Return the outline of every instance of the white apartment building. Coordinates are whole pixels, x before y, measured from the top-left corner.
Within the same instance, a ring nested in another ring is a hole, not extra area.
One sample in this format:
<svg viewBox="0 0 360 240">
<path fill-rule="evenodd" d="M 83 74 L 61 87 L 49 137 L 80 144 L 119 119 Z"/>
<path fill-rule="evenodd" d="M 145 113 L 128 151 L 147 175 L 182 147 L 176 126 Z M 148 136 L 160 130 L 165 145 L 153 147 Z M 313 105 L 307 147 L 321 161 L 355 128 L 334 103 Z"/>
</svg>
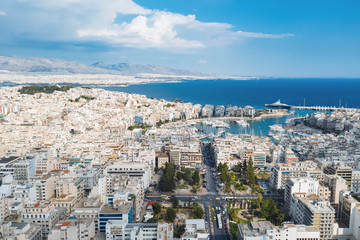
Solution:
<svg viewBox="0 0 360 240">
<path fill-rule="evenodd" d="M 319 229 L 313 226 L 298 225 L 290 224 L 285 224 L 279 227 L 272 225 L 268 220 L 263 222 L 252 222 L 248 224 L 238 224 L 238 240 L 301 240 L 321 240 L 320 235 Z"/>
<path fill-rule="evenodd" d="M 315 194 L 318 195 L 319 193 L 319 181 L 313 178 L 290 178 L 286 180 L 284 197 L 284 201 L 287 208 L 290 209 L 293 201 L 293 194 L 295 193 L 307 195 Z"/>
<path fill-rule="evenodd" d="M 185 222 L 185 232 L 181 237 L 180 239 L 183 240 L 208 240 L 210 236 L 206 229 L 205 220 L 203 219 L 186 219 Z"/>
<path fill-rule="evenodd" d="M 95 226 L 94 221 L 88 220 L 67 220 L 65 221 L 61 221 L 56 224 L 55 225 L 48 236 L 48 239 L 55 240 L 89 240 L 94 239 L 95 235 Z"/>
<path fill-rule="evenodd" d="M 38 175 L 34 176 L 31 178 L 31 182 L 33 183 L 36 188 L 37 194 L 37 201 L 46 201 L 52 198 L 55 194 L 55 183 L 57 180 L 57 176 L 56 176 L 49 174 L 45 174 L 43 175 Z"/>
<path fill-rule="evenodd" d="M 117 220 L 109 220 L 106 224 L 106 240 L 111 240 L 115 239 L 120 240 L 145 240 L 150 239 L 165 240 L 169 240 L 173 239 L 173 229 L 172 224 L 164 223 L 126 223 L 125 221 Z"/>
<path fill-rule="evenodd" d="M 22 221 L 36 224 L 41 228 L 42 232 L 42 239 L 48 239 L 48 235 L 57 222 L 65 218 L 65 212 L 59 211 L 61 210 L 56 210 L 54 206 L 51 202 L 38 202 L 40 203 L 32 204 L 26 204 L 22 213 L 21 219 Z"/>
<path fill-rule="evenodd" d="M 116 165 L 112 165 L 107 167 L 104 171 L 104 174 L 112 177 L 115 176 L 127 176 L 131 178 L 135 178 L 139 180 L 139 182 L 143 183 L 144 187 L 144 188 L 148 188 L 150 183 L 151 175 L 151 169 L 147 166 L 143 164 L 139 164 L 121 163 L 123 164 L 117 163 Z"/>
<path fill-rule="evenodd" d="M 290 178 L 316 177 L 319 180 L 324 177 L 321 171 L 317 169 L 317 168 L 314 162 L 310 161 L 305 161 L 307 162 L 299 162 L 292 165 L 281 163 L 277 163 L 272 170 L 272 174 L 271 179 L 270 181 L 272 186 L 277 189 L 283 189 L 285 186 L 285 181 Z"/>
<path fill-rule="evenodd" d="M 84 198 L 74 205 L 72 209 L 71 217 L 73 217 L 80 220 L 89 220 L 94 221 L 95 226 L 95 230 L 97 233 L 98 227 L 98 216 L 100 211 L 104 204 L 104 203 L 98 200 L 100 199 L 95 197 L 93 198 Z"/>
</svg>

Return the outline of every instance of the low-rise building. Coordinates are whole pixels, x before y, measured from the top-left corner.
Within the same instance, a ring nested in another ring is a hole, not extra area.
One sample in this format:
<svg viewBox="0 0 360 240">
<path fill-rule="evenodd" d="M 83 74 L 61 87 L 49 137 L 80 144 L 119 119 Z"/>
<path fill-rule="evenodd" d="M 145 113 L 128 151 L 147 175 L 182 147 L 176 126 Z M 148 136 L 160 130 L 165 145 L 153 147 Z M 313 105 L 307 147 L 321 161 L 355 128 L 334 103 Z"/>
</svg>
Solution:
<svg viewBox="0 0 360 240">
<path fill-rule="evenodd" d="M 205 220 L 203 219 L 186 219 L 185 222 L 185 233 L 181 236 L 181 240 L 208 240 L 210 235 L 209 234 L 206 229 L 205 224 Z"/>
<path fill-rule="evenodd" d="M 109 240 L 117 239 L 118 240 L 145 240 L 150 239 L 165 240 L 169 240 L 173 239 L 173 231 L 172 224 L 164 223 L 127 223 L 126 221 L 116 220 L 109 220 L 106 224 L 106 239 Z"/>
<path fill-rule="evenodd" d="M 15 239 L 22 240 L 42 240 L 41 229 L 37 226 L 35 224 L 31 224 L 26 222 L 22 223 L 16 222 L 8 222 L 8 223 L 0 225 L 0 238 L 6 240 L 11 240 Z"/>
<path fill-rule="evenodd" d="M 96 233 L 98 230 L 98 221 L 99 213 L 102 208 L 104 204 L 100 200 L 99 202 L 99 198 L 93 197 L 95 198 L 84 198 L 74 205 L 72 209 L 71 218 L 73 218 L 81 220 L 89 220 L 94 221 L 95 229 Z"/>
<path fill-rule="evenodd" d="M 279 227 L 272 225 L 268 220 L 263 222 L 252 222 L 248 224 L 238 224 L 238 240 L 301 240 L 321 240 L 320 235 L 319 229 L 313 226 L 298 225 L 292 224 L 285 224 Z"/>
<path fill-rule="evenodd" d="M 116 208 L 110 207 L 106 205 L 103 206 L 100 211 L 98 217 L 99 220 L 98 229 L 99 232 L 105 232 L 106 230 L 106 225 L 108 221 L 113 220 L 118 220 L 122 221 L 126 223 L 133 223 L 134 215 L 133 203 L 128 203 L 118 207 Z"/>
<path fill-rule="evenodd" d="M 56 224 L 51 231 L 52 232 L 48 235 L 48 239 L 55 240 L 90 240 L 94 239 L 95 235 L 95 226 L 94 221 L 88 220 L 83 221 L 81 220 L 68 220 L 64 221 L 61 221 Z"/>
</svg>

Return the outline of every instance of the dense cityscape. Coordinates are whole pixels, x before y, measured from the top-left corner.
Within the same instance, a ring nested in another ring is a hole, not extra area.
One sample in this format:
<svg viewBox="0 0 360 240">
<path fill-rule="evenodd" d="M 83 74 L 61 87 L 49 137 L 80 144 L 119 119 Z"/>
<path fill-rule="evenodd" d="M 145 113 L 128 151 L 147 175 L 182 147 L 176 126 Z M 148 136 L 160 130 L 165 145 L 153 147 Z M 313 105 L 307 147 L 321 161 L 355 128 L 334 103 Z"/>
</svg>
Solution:
<svg viewBox="0 0 360 240">
<path fill-rule="evenodd" d="M 167 1 L 156 0 L 0 0 L 0 240 L 360 240 L 360 1 L 216 0 Z"/>
<path fill-rule="evenodd" d="M 359 216 L 360 171 L 358 164 L 360 156 L 359 143 L 360 110 L 343 108 L 332 112 L 315 112 L 310 116 L 290 118 L 286 127 L 279 124 L 271 126 L 269 136 L 256 136 L 249 133 L 231 134 L 224 131 L 232 120 L 246 129 L 249 121 L 258 121 L 265 117 L 280 117 L 290 113 L 286 110 L 272 109 L 259 110 L 249 106 L 216 106 L 185 103 L 179 99 L 170 102 L 146 97 L 142 95 L 68 86 L 32 86 L 28 87 L 1 87 L 0 92 L 0 202 L 0 234 L 3 239 L 224 239 L 356 239 L 359 234 Z M 207 127 L 218 131 L 205 133 L 202 127 Z"/>
</svg>

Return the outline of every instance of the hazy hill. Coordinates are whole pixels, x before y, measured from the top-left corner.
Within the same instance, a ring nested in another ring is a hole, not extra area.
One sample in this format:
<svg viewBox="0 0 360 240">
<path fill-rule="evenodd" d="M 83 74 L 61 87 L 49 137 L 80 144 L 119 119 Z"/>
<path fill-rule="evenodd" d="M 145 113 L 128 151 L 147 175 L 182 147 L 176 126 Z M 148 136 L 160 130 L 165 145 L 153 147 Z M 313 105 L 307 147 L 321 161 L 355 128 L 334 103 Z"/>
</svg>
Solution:
<svg viewBox="0 0 360 240">
<path fill-rule="evenodd" d="M 107 64 L 100 62 L 95 63 L 90 66 L 73 61 L 58 59 L 51 59 L 35 57 L 16 57 L 0 56 L 0 70 L 5 70 L 15 72 L 34 72 L 49 73 L 94 74 L 103 74 L 126 75 L 131 76 L 141 74 L 156 74 L 174 76 L 209 76 L 211 75 L 198 72 L 174 69 L 155 65 L 136 65 L 125 63 L 112 64 Z"/>
<path fill-rule="evenodd" d="M 153 65 L 137 65 L 125 63 L 112 64 L 108 64 L 101 62 L 97 62 L 91 65 L 91 66 L 99 68 L 101 68 L 109 70 L 113 70 L 121 72 L 124 75 L 134 75 L 147 73 L 152 74 L 160 74 L 165 75 L 182 76 L 186 75 L 189 76 L 210 76 L 210 74 L 201 73 L 201 72 L 192 71 L 184 70 L 169 68 L 161 66 Z"/>
</svg>

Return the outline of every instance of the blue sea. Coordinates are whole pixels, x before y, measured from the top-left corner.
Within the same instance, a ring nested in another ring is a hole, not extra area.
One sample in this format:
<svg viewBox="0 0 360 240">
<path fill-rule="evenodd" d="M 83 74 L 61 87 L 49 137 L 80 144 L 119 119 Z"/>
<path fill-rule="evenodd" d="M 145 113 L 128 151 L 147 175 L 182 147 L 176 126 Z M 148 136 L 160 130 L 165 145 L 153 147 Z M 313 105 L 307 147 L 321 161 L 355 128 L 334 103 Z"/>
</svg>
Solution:
<svg viewBox="0 0 360 240">
<path fill-rule="evenodd" d="M 198 80 L 184 81 L 173 83 L 156 83 L 133 85 L 126 87 L 101 87 L 107 90 L 141 94 L 158 99 L 164 99 L 170 101 L 175 98 L 179 98 L 187 102 L 198 103 L 202 104 L 225 105 L 229 104 L 239 106 L 244 106 L 249 105 L 259 109 L 265 108 L 264 104 L 269 103 L 273 103 L 279 99 L 284 103 L 291 105 L 295 105 L 320 106 L 337 106 L 360 108 L 360 79 L 261 79 L 257 80 Z M 285 116 L 287 117 L 266 119 L 259 121 L 250 122 L 250 128 L 246 130 L 241 128 L 234 122 L 230 122 L 230 128 L 225 131 L 235 134 L 247 132 L 257 135 L 267 135 L 269 126 L 277 123 L 285 125 L 286 119 L 293 116 Z M 311 114 L 315 111 L 296 110 L 294 113 L 295 116 L 303 116 L 307 114 Z"/>
</svg>

